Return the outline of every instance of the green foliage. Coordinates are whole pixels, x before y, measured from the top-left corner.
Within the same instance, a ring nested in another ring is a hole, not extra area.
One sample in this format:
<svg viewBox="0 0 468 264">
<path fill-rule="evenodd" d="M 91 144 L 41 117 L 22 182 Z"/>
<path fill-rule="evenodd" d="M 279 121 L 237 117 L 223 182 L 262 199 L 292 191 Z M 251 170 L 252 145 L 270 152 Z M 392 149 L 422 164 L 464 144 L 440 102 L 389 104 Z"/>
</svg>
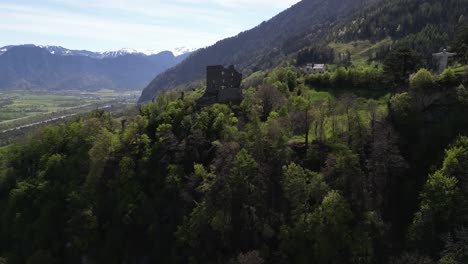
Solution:
<svg viewBox="0 0 468 264">
<path fill-rule="evenodd" d="M 265 76 L 266 73 L 262 71 L 258 71 L 253 73 L 242 81 L 242 83 L 244 86 L 245 87 L 256 87 L 262 84 L 264 84 L 263 83 Z"/>
<path fill-rule="evenodd" d="M 372 93 L 373 88 L 382 88 L 384 72 L 377 63 L 346 68 L 341 67 L 324 74 L 300 77 L 297 68 L 289 66 L 254 74 L 249 81 L 251 87 L 244 90 L 244 101 L 238 106 L 219 104 L 203 107 L 195 105 L 199 91 L 189 92 L 182 98 L 175 92 L 162 94 L 151 103 L 140 107 L 139 114 L 126 116 L 125 128 L 104 111 L 96 111 L 88 115 L 40 129 L 23 142 L 0 150 L 0 254 L 13 263 L 78 263 L 85 259 L 91 263 L 251 263 L 385 263 L 395 257 L 392 250 L 397 246 L 407 250 L 419 247 L 436 259 L 445 254 L 462 263 L 467 258 L 453 254 L 465 242 L 459 234 L 468 219 L 463 209 L 467 203 L 468 140 L 462 136 L 450 146 L 440 169 L 427 178 L 429 167 L 438 163 L 442 151 L 418 151 L 421 146 L 444 146 L 456 135 L 464 133 L 462 89 L 431 89 L 451 79 L 449 71 L 438 80 L 423 69 L 412 78 L 410 90 L 393 96 Z M 410 254 L 396 259 L 413 263 L 428 261 L 425 256 Z M 314 90 L 310 85 L 314 78 L 337 90 Z M 428 107 L 418 108 L 422 96 L 438 99 L 424 101 Z M 433 129 L 429 125 L 441 123 L 445 130 Z M 409 228 L 411 240 L 406 242 L 404 237 Z M 417 192 L 422 188 L 418 207 Z M 439 104 L 445 109 L 438 115 Z M 358 96 L 351 91 L 362 91 Z M 391 114 L 387 116 L 387 104 Z"/>
<path fill-rule="evenodd" d="M 457 57 L 460 62 L 464 64 L 468 64 L 468 26 L 464 25 L 466 26 L 462 26 L 459 28 L 453 43 L 453 51 L 457 53 Z"/>
<path fill-rule="evenodd" d="M 331 48 L 317 45 L 315 46 L 310 47 L 300 50 L 297 56 L 297 64 L 299 65 L 303 65 L 307 63 L 322 64 L 329 64 L 334 62 L 335 58 L 335 51 Z"/>
<path fill-rule="evenodd" d="M 345 83 L 347 79 L 347 72 L 345 68 L 343 67 L 338 67 L 338 68 L 331 76 L 331 77 L 330 81 L 333 86 L 338 87 L 343 86 Z"/>
<path fill-rule="evenodd" d="M 443 2 L 432 0 L 427 1 L 413 0 L 400 0 L 396 1 L 391 1 L 377 2 L 376 4 L 360 10 L 351 20 L 337 26 L 336 31 L 340 33 L 337 39 L 347 42 L 351 40 L 365 40 L 376 41 L 390 38 L 410 47 L 414 49 L 425 57 L 427 62 L 431 60 L 431 54 L 448 44 L 457 31 L 463 24 L 464 17 L 468 11 L 465 0 L 452 0 Z"/>
<path fill-rule="evenodd" d="M 320 241 L 314 250 L 317 257 L 317 263 L 338 263 L 340 262 L 338 254 L 342 255 L 346 249 L 350 242 L 350 224 L 353 219 L 353 216 L 349 206 L 343 197 L 337 191 L 331 191 L 324 198 L 321 205 L 316 209 L 312 215 L 312 224 L 315 225 L 317 240 Z"/>
<path fill-rule="evenodd" d="M 447 151 L 441 169 L 430 176 L 426 182 L 420 196 L 421 200 L 419 211 L 415 215 L 410 230 L 410 236 L 413 240 L 418 241 L 421 248 L 429 249 L 433 249 L 439 245 L 435 242 L 439 233 L 453 231 L 457 224 L 463 222 L 468 215 L 459 207 L 464 205 L 468 200 L 466 200 L 466 166 L 468 159 L 468 139 L 465 137 L 460 137 Z"/>
<path fill-rule="evenodd" d="M 358 211 L 362 208 L 364 200 L 364 191 L 363 187 L 364 181 L 364 176 L 359 163 L 359 156 L 352 151 L 346 146 L 334 153 L 330 154 L 326 162 L 327 166 L 324 171 L 326 177 L 331 184 L 332 188 L 343 191 L 344 196 L 346 197 L 354 209 Z"/>
<path fill-rule="evenodd" d="M 310 213 L 303 214 L 292 227 L 283 227 L 282 231 L 283 249 L 291 255 L 291 259 L 296 263 L 339 263 L 345 259 L 349 253 L 349 247 L 351 239 L 351 224 L 353 216 L 349 206 L 341 195 L 335 191 L 330 191 L 325 196 L 320 204 Z"/>
<path fill-rule="evenodd" d="M 440 76 L 438 81 L 442 85 L 440 86 L 451 88 L 455 87 L 458 83 L 458 79 L 456 75 L 454 70 L 450 68 L 447 68 Z"/>
<path fill-rule="evenodd" d="M 292 67 L 279 67 L 270 73 L 266 79 L 267 83 L 274 85 L 278 89 L 283 92 L 289 91 L 293 91 L 297 86 L 297 75 L 296 68 Z"/>
<path fill-rule="evenodd" d="M 412 100 L 410 95 L 406 92 L 402 93 L 400 93 L 395 95 L 391 98 L 390 103 L 395 114 L 401 119 L 405 118 L 408 114 L 411 109 L 412 104 L 411 100 Z"/>
<path fill-rule="evenodd" d="M 410 75 L 415 72 L 420 64 L 420 60 L 419 56 L 415 51 L 410 48 L 403 46 L 399 46 L 390 52 L 385 59 L 383 68 L 384 74 L 388 82 L 392 85 L 397 87 L 402 85 L 406 83 Z"/>
<path fill-rule="evenodd" d="M 439 264 L 458 264 L 460 263 L 453 258 L 449 256 L 445 256 L 439 260 L 438 263 Z"/>
<path fill-rule="evenodd" d="M 446 229 L 450 226 L 450 222 L 458 193 L 457 184 L 457 180 L 453 177 L 447 177 L 441 172 L 436 172 L 435 174 L 431 175 L 425 185 L 421 195 L 421 202 L 419 211 L 415 215 L 411 226 L 409 235 L 412 240 L 417 241 L 423 244 L 433 242 L 437 233 Z"/>
<path fill-rule="evenodd" d="M 443 29 L 438 25 L 428 24 L 422 28 L 422 30 L 416 33 L 413 33 L 406 36 L 398 42 L 398 45 L 401 45 L 409 47 L 421 54 L 422 64 L 428 67 L 433 58 L 431 58 L 431 54 L 441 49 L 441 43 L 449 43 L 449 33 Z"/>
<path fill-rule="evenodd" d="M 445 157 L 442 168 L 441 167 L 442 172 L 453 177 L 455 177 L 461 181 L 466 180 L 466 171 L 468 164 L 467 165 L 468 159 L 468 137 L 459 137 L 456 141 L 446 152 Z"/>
<path fill-rule="evenodd" d="M 373 61 L 374 60 L 379 62 L 383 61 L 384 57 L 388 52 L 393 43 L 392 38 L 387 38 L 380 41 L 375 42 L 368 40 L 355 40 L 347 43 L 339 42 L 333 42 L 328 45 L 332 48 L 335 49 L 338 54 L 343 54 L 350 53 L 351 57 L 351 62 L 356 66 L 361 64 L 365 64 L 369 61 Z"/>
<path fill-rule="evenodd" d="M 461 83 L 456 89 L 457 99 L 460 103 L 464 104 L 468 103 L 468 92 L 466 88 Z"/>
<path fill-rule="evenodd" d="M 290 206 L 292 207 L 293 215 L 296 218 L 307 212 L 311 208 L 315 208 L 320 202 L 329 189 L 328 185 L 320 174 L 316 174 L 293 163 L 283 168 L 284 178 L 283 182 L 285 194 L 285 198 L 288 199 Z"/>
<path fill-rule="evenodd" d="M 338 67 L 336 70 L 322 74 L 311 74 L 306 77 L 305 82 L 310 85 L 314 86 L 327 88 L 330 87 L 339 89 L 360 88 L 358 89 L 367 88 L 378 88 L 382 89 L 384 81 L 382 69 L 377 66 L 379 65 L 365 65 L 367 66 L 350 67 L 347 69 L 343 67 Z"/>
<path fill-rule="evenodd" d="M 435 83 L 434 80 L 432 73 L 425 69 L 420 69 L 410 80 L 410 91 L 416 95 L 421 94 L 427 93 L 427 91 L 433 88 Z"/>
</svg>

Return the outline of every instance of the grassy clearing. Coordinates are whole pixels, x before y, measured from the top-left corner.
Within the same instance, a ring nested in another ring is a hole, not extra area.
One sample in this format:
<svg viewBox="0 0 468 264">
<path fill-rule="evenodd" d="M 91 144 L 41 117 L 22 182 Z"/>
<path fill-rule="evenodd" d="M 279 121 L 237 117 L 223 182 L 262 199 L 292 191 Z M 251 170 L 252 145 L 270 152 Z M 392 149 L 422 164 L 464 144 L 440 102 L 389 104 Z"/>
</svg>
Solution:
<svg viewBox="0 0 468 264">
<path fill-rule="evenodd" d="M 326 101 L 330 99 L 334 99 L 335 97 L 334 95 L 329 92 L 325 91 L 319 91 L 314 89 L 311 89 L 307 90 L 307 97 L 311 99 L 309 100 L 313 103 L 322 101 Z"/>
<path fill-rule="evenodd" d="M 459 67 L 454 67 L 453 69 L 455 73 L 455 74 L 459 75 L 463 75 L 467 73 L 468 71 L 468 66 L 457 66 Z"/>
<path fill-rule="evenodd" d="M 307 90 L 308 96 L 312 102 L 322 102 L 330 100 L 337 100 L 344 92 L 353 92 L 357 97 L 354 107 L 358 114 L 363 125 L 368 126 L 370 125 L 371 117 L 370 107 L 371 103 L 375 103 L 377 107 L 377 112 L 379 116 L 385 116 L 388 111 L 388 104 L 391 94 L 388 92 L 380 91 L 372 93 L 365 89 L 355 89 L 351 90 L 347 89 L 342 89 L 331 91 L 322 91 L 311 88 L 312 89 Z M 347 130 L 347 119 L 345 113 L 339 112 L 334 115 L 327 117 L 325 124 L 325 134 L 326 138 L 332 138 L 333 134 L 332 129 L 332 120 L 335 120 L 337 131 L 343 131 Z M 300 143 L 304 142 L 305 138 L 303 135 L 295 135 L 288 141 L 291 143 Z M 313 141 L 317 138 L 312 128 L 309 135 L 309 140 Z"/>
<path fill-rule="evenodd" d="M 329 47 L 333 48 L 338 53 L 345 53 L 349 51 L 351 53 L 351 57 L 353 64 L 357 66 L 362 65 L 367 65 L 368 59 L 372 57 L 375 52 L 381 48 L 392 44 L 392 38 L 387 38 L 383 40 L 375 43 L 373 43 L 367 40 L 363 40 L 355 41 L 347 43 L 329 43 Z"/>
</svg>

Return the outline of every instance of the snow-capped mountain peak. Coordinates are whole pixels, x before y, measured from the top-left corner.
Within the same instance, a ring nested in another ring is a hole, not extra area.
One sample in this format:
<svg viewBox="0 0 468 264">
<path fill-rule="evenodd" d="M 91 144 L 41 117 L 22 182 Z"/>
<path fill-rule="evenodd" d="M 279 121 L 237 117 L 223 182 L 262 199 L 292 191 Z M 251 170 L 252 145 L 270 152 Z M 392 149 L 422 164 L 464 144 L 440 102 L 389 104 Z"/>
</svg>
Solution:
<svg viewBox="0 0 468 264">
<path fill-rule="evenodd" d="M 82 56 L 94 58 L 98 59 L 109 58 L 114 58 L 127 55 L 135 55 L 150 56 L 158 54 L 165 51 L 150 49 L 144 49 L 124 48 L 116 51 L 100 52 L 95 52 L 83 50 L 71 50 L 60 46 L 40 45 L 36 45 L 28 44 L 19 46 L 26 46 L 37 47 L 46 50 L 53 55 L 60 56 Z M 176 57 L 196 50 L 184 47 L 180 47 L 169 51 Z M 0 56 L 6 52 L 11 48 L 15 47 L 17 46 L 7 46 L 3 47 L 0 47 Z"/>
<path fill-rule="evenodd" d="M 193 49 L 185 47 L 180 47 L 176 48 L 170 51 L 176 56 L 176 57 L 181 55 L 195 51 L 197 49 Z"/>
<path fill-rule="evenodd" d="M 93 52 L 84 50 L 71 50 L 60 46 L 40 45 L 36 47 L 38 47 L 46 50 L 53 55 L 64 56 L 84 56 L 88 57 L 97 58 L 99 57 L 98 53 Z"/>
<path fill-rule="evenodd" d="M 158 54 L 165 51 L 150 49 L 142 49 L 128 48 L 124 48 L 117 51 L 104 52 L 100 53 L 103 57 L 116 57 L 125 55 L 136 54 L 140 54 L 146 56 L 150 56 Z M 196 49 L 192 49 L 184 47 L 180 47 L 168 51 L 172 52 L 175 57 L 191 52 L 192 52 Z"/>
<path fill-rule="evenodd" d="M 159 50 L 145 49 L 137 49 L 129 48 L 125 48 L 117 51 L 104 52 L 100 53 L 104 56 L 102 57 L 116 57 L 126 55 L 135 54 L 139 54 L 147 56 L 155 55 L 161 52 Z"/>
</svg>

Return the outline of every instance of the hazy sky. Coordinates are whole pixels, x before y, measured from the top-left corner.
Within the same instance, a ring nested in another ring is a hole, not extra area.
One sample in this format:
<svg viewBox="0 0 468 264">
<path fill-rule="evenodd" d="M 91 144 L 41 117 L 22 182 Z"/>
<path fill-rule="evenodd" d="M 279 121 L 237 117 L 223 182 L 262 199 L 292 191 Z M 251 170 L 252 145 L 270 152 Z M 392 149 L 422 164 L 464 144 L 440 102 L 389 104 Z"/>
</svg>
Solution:
<svg viewBox="0 0 468 264">
<path fill-rule="evenodd" d="M 201 48 L 213 44 L 218 40 L 235 35 L 240 32 L 251 28 L 275 15 L 300 0 L 0 0 L 0 46 L 20 44 L 58 45 L 73 49 L 85 49 L 95 51 L 117 50 L 121 48 L 145 48 L 161 50 L 171 49 L 177 47 Z"/>
</svg>

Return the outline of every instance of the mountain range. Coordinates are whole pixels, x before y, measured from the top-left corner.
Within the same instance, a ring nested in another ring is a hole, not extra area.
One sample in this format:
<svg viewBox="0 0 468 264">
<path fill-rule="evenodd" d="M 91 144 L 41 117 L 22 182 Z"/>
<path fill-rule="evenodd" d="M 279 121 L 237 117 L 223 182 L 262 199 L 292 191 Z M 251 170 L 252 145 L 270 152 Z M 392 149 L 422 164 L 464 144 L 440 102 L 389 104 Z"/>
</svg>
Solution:
<svg viewBox="0 0 468 264">
<path fill-rule="evenodd" d="M 39 46 L 28 45 L 7 46 L 0 48 L 0 90 L 69 90 L 73 89 L 82 90 L 112 89 L 117 90 L 138 90 L 144 88 L 152 78 L 181 62 L 189 56 L 192 51 L 186 48 L 179 48 L 173 51 L 162 51 L 135 49 L 123 49 L 118 51 L 104 52 L 95 52 L 83 50 L 72 50 L 57 46 Z"/>
<path fill-rule="evenodd" d="M 468 13 L 468 0 L 447 0 L 443 2 L 436 0 L 302 0 L 280 14 L 250 30 L 241 33 L 236 36 L 222 40 L 211 46 L 197 51 L 185 61 L 157 76 L 145 89 L 139 102 L 146 102 L 155 97 L 158 92 L 178 87 L 183 89 L 190 86 L 188 84 L 203 80 L 207 65 L 215 64 L 234 65 L 246 76 L 258 70 L 269 69 L 284 63 L 294 63 L 299 53 L 311 47 L 335 47 L 335 53 L 344 53 L 357 45 L 356 41 L 367 41 L 371 49 L 365 52 L 370 53 L 377 53 L 377 48 L 388 52 L 394 44 L 404 43 L 430 58 L 430 54 L 448 45 L 453 36 L 458 24 L 467 22 L 464 16 Z M 345 50 L 336 49 L 337 43 Z M 386 46 L 381 45 L 384 39 Z"/>
</svg>

